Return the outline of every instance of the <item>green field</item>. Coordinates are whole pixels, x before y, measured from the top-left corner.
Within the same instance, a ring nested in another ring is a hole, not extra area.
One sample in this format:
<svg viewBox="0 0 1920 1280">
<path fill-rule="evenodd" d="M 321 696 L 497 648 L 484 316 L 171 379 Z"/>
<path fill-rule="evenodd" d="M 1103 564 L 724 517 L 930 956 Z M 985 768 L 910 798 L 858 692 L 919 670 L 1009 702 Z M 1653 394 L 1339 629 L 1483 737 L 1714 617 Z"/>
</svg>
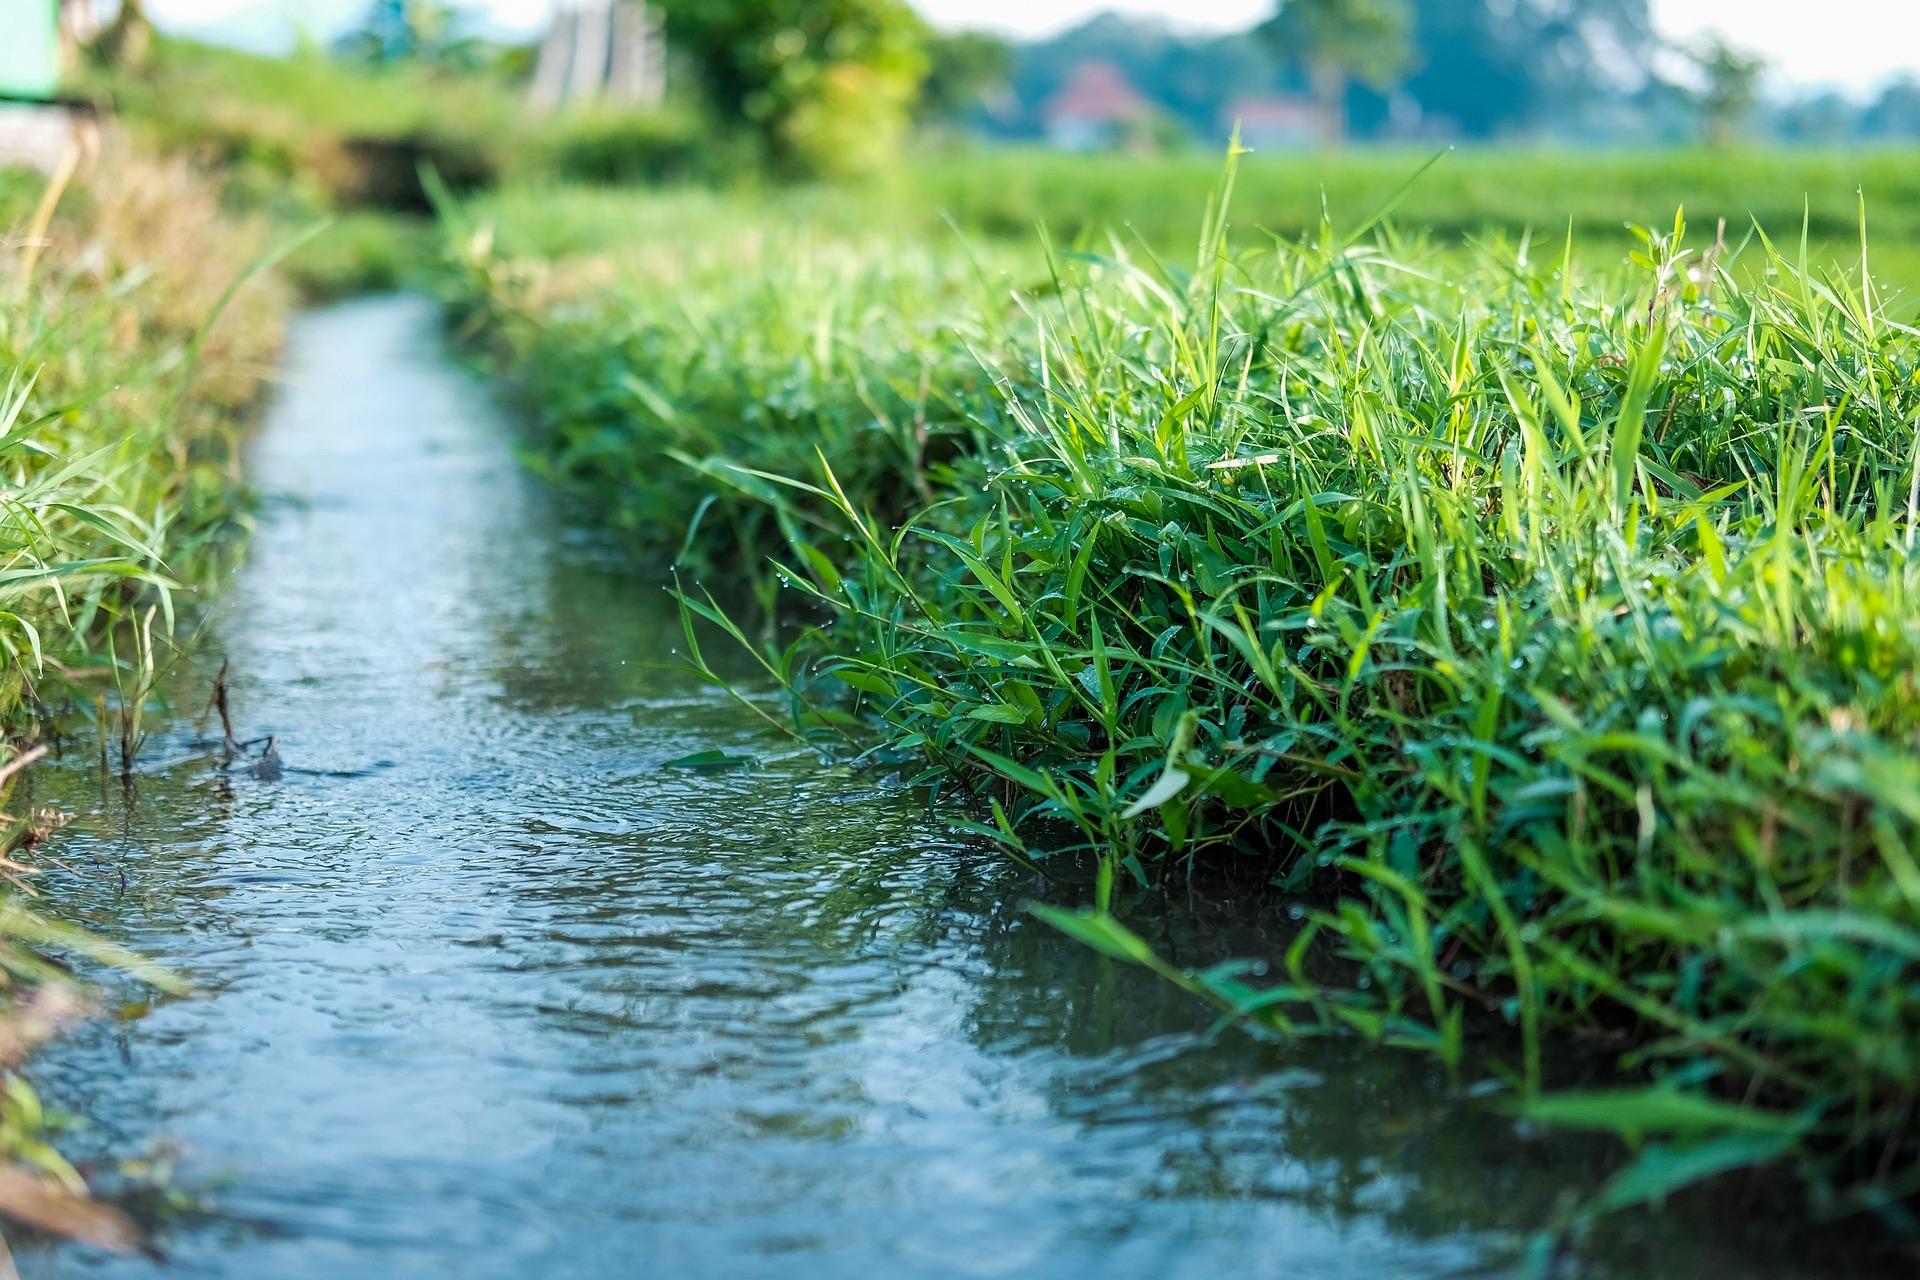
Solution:
<svg viewBox="0 0 1920 1280">
<path fill-rule="evenodd" d="M 1643 243 L 1635 228 L 1669 230 L 1683 212 L 1697 252 L 1724 238 L 1715 259 L 1748 283 L 1761 280 L 1770 265 L 1762 234 L 1795 266 L 1860 278 L 1863 243 L 1871 247 L 1865 264 L 1891 315 L 1908 317 L 1920 271 L 1920 171 L 1910 150 L 1838 154 L 1779 150 L 1723 157 L 1696 150 L 1578 156 L 1564 151 L 1356 152 L 1332 156 L 1302 153 L 1243 156 L 1228 228 L 1229 243 L 1244 249 L 1320 236 L 1323 218 L 1335 235 L 1370 226 L 1369 243 L 1413 272 L 1469 271 L 1479 263 L 1504 263 L 1522 272 L 1569 259 L 1587 274 L 1624 268 Z M 984 254 L 1014 266 L 1037 261 L 1042 239 L 1060 251 L 1121 252 L 1176 264 L 1191 263 L 1207 192 L 1216 184 L 1222 157 L 1208 154 L 1149 158 L 1011 151 L 966 151 L 923 155 L 905 171 L 861 189 L 804 187 L 769 190 L 679 186 L 636 199 L 635 189 L 537 179 L 510 183 L 477 206 L 521 256 L 550 259 L 589 254 L 611 261 L 676 235 L 695 253 L 709 253 L 721 240 L 703 225 L 710 220 L 751 240 L 772 215 L 782 227 L 806 227 L 827 241 L 857 236 L 920 251 Z M 703 233 L 682 236 L 680 219 Z"/>
<path fill-rule="evenodd" d="M 1233 220 L 1249 234 L 1261 228 L 1289 236 L 1315 228 L 1324 209 L 1337 225 L 1352 225 L 1390 200 L 1417 170 L 1439 158 L 1395 207 L 1399 221 L 1449 239 L 1475 235 L 1490 227 L 1516 233 L 1527 229 L 1556 248 L 1570 227 L 1580 236 L 1616 234 L 1628 224 L 1667 223 L 1682 204 L 1695 225 L 1709 230 L 1724 216 L 1734 240 L 1756 219 L 1777 237 L 1797 236 L 1804 217 L 1815 238 L 1858 243 L 1861 197 L 1875 237 L 1901 244 L 1920 229 L 1920 174 L 1912 148 L 1861 149 L 1849 152 L 1781 149 L 1722 152 L 1696 149 L 1576 151 L 1543 145 L 1535 148 L 1358 149 L 1347 153 L 1254 152 L 1243 158 L 1236 186 Z M 924 157 L 910 166 L 906 181 L 919 199 L 952 212 L 961 224 L 1024 237 L 1042 215 L 1062 237 L 1128 226 L 1154 242 L 1177 242 L 1191 253 L 1195 198 L 1215 186 L 1219 156 L 1207 153 L 1151 158 L 1012 150 Z"/>
</svg>

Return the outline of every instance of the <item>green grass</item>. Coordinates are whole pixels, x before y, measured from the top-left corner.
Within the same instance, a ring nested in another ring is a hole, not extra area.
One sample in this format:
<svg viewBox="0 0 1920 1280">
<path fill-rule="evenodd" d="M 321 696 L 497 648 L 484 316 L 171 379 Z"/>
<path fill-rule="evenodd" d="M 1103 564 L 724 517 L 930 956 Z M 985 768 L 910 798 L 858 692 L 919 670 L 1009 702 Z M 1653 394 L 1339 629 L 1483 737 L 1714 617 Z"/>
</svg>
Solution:
<svg viewBox="0 0 1920 1280">
<path fill-rule="evenodd" d="M 685 180 L 713 176 L 738 159 L 713 144 L 705 118 L 681 105 L 642 110 L 595 105 L 543 115 L 527 106 L 526 88 L 499 70 L 450 70 L 406 62 L 376 68 L 345 62 L 316 47 L 303 47 L 283 59 L 162 36 L 149 63 L 135 72 L 94 72 L 80 87 L 111 103 L 115 116 L 144 151 L 187 158 L 223 185 L 228 204 L 300 223 L 321 210 L 378 210 L 418 216 L 426 211 L 417 171 L 424 164 L 455 190 L 485 189 L 505 179 L 610 182 Z"/>
<path fill-rule="evenodd" d="M 1711 233 L 1664 230 L 1625 244 L 1486 236 L 1466 248 L 1348 220 L 1264 243 L 1214 220 L 1186 270 L 1126 244 L 1070 254 L 926 248 L 917 222 L 875 214 L 840 233 L 803 213 L 682 197 L 655 204 L 500 200 L 454 219 L 467 270 L 458 305 L 490 337 L 529 403 L 538 462 L 683 574 L 690 613 L 748 640 L 695 582 L 767 556 L 787 613 L 814 624 L 762 652 L 769 678 L 791 692 L 789 730 L 921 762 L 918 781 L 975 796 L 985 830 L 1030 864 L 1093 860 L 1095 901 L 1054 923 L 1283 1034 L 1359 1034 L 1507 1079 L 1515 1108 L 1546 1121 L 1614 1130 L 1636 1147 L 1600 1205 L 1616 1208 L 1746 1165 L 1791 1166 L 1824 1212 L 1872 1211 L 1902 1225 L 1920 1187 L 1913 1109 L 1920 1100 L 1920 567 L 1912 557 L 1920 482 L 1920 343 L 1874 280 L 1799 243 L 1800 219 L 1732 264 Z M 1263 979 L 1249 966 L 1182 974 L 1156 960 L 1113 913 L 1117 884 L 1152 888 L 1227 869 L 1256 871 L 1296 904 L 1303 930 Z M 1613 1092 L 1555 1091 L 1566 1063 L 1598 1057 Z"/>
<path fill-rule="evenodd" d="M 485 76 L 442 74 L 406 63 L 385 70 L 353 67 L 311 47 L 286 58 L 271 58 L 164 36 L 156 41 L 152 61 L 137 73 L 103 77 L 87 87 L 107 98 L 146 150 L 188 156 L 249 188 L 248 194 L 270 206 L 294 198 L 321 202 L 350 191 L 357 175 L 347 148 L 352 141 L 419 142 L 442 166 L 491 178 L 501 170 L 497 149 L 520 136 L 521 103 L 509 87 Z"/>
<path fill-rule="evenodd" d="M 439 229 L 430 217 L 360 210 L 335 215 L 282 264 L 278 274 L 298 291 L 303 300 L 317 302 L 420 286 L 430 278 L 440 250 Z"/>
<path fill-rule="evenodd" d="M 0 266 L 0 368 L 6 389 L 0 443 L 9 500 L 0 510 L 6 578 L 0 585 L 0 724 L 17 733 L 36 710 L 93 693 L 116 678 L 102 642 L 150 606 L 172 618 L 175 597 L 202 583 L 222 535 L 234 527 L 241 496 L 236 462 L 241 422 L 262 385 L 277 345 L 282 296 L 264 284 L 230 295 L 272 244 L 264 229 L 223 219 L 211 189 L 183 169 L 115 156 L 85 185 L 62 194 L 61 208 L 43 233 L 24 223 L 9 233 Z M 8 175 L 3 185 L 40 195 L 43 179 Z"/>
<path fill-rule="evenodd" d="M 46 184 L 37 177 L 0 173 L 0 206 L 13 220 L 0 251 L 0 806 L 0 1074 L 0 1212 L 48 1231 L 123 1249 L 136 1243 L 125 1216 L 87 1198 L 85 1183 L 50 1144 L 51 1125 L 18 1070 L 32 1048 L 88 1012 L 71 963 L 77 958 L 121 966 L 170 991 L 179 984 L 128 954 L 43 915 L 34 904 L 32 850 L 59 828 L 60 816 L 15 804 L 21 772 L 46 750 L 38 740 L 48 719 L 65 709 L 98 716 L 103 758 L 109 736 L 119 743 L 113 767 L 129 771 L 138 757 L 141 708 L 180 611 L 223 562 L 242 508 L 235 461 L 240 424 L 277 342 L 278 294 L 254 287 L 230 301 L 224 296 L 266 244 L 257 231 L 222 219 L 211 190 L 181 170 L 113 156 L 49 224 L 36 221 Z"/>
<path fill-rule="evenodd" d="M 638 111 L 598 104 L 543 115 L 528 109 L 524 89 L 501 70 L 450 70 L 404 62 L 377 68 L 343 61 L 314 46 L 277 59 L 179 38 L 159 37 L 150 62 L 134 72 L 89 71 L 77 88 L 109 104 L 139 153 L 177 159 L 218 188 L 224 209 L 238 217 L 264 217 L 289 233 L 331 215 L 332 224 L 288 262 L 281 274 L 309 301 L 424 284 L 437 258 L 437 238 L 420 175 L 430 169 L 438 183 L 464 193 L 507 183 L 523 192 L 538 183 L 689 182 L 729 169 L 738 158 L 713 144 L 704 118 L 680 105 Z"/>
</svg>

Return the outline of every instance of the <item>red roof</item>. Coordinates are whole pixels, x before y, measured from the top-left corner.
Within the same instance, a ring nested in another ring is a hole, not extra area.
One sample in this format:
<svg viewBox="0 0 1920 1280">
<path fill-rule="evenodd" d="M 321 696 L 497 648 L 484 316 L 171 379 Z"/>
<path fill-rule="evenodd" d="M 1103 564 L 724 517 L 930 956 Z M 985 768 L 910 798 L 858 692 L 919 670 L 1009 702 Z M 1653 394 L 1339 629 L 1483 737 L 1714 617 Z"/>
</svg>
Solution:
<svg viewBox="0 0 1920 1280">
<path fill-rule="evenodd" d="M 1047 101 L 1043 110 L 1048 123 L 1076 122 L 1104 124 L 1134 119 L 1150 112 L 1150 104 L 1115 65 L 1102 61 L 1084 61 L 1073 67 L 1066 84 Z"/>
</svg>

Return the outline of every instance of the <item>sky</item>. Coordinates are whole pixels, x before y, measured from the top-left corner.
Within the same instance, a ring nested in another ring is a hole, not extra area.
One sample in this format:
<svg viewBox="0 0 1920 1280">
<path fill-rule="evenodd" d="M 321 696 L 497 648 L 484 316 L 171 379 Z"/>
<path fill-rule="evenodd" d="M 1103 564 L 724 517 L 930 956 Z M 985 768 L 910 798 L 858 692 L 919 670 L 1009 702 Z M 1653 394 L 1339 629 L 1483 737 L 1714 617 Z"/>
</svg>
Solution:
<svg viewBox="0 0 1920 1280">
<path fill-rule="evenodd" d="M 1769 59 L 1776 80 L 1795 85 L 1830 85 L 1859 92 L 1898 71 L 1920 71 L 1920 0 L 1823 0 L 1811 7 L 1803 0 L 1653 0 L 1657 21 L 1670 36 L 1686 36 L 1712 29 Z M 1055 32 L 1105 8 L 1163 15 L 1192 30 L 1240 30 L 1272 11 L 1276 0 L 912 0 L 931 21 L 946 27 L 984 27 L 1012 34 L 1037 35 Z M 317 31 L 335 28 L 364 9 L 366 0 L 148 0 L 149 11 L 164 24 L 205 28 L 225 22 L 265 29 L 261 17 L 276 10 L 292 13 Z M 553 0 L 463 0 L 467 5 L 488 11 L 499 26 L 530 30 L 542 20 Z"/>
</svg>

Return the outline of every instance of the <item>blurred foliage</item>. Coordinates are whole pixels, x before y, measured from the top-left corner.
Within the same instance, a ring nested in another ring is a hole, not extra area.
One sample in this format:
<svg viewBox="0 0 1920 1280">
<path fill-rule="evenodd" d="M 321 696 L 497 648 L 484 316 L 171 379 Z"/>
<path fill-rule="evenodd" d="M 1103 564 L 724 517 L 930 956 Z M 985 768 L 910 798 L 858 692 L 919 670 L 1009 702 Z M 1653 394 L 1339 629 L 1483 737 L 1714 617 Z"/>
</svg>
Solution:
<svg viewBox="0 0 1920 1280">
<path fill-rule="evenodd" d="M 1340 141 L 1346 133 L 1346 104 L 1351 80 L 1384 91 L 1396 85 L 1414 58 L 1410 38 L 1411 11 L 1405 0 L 1283 0 L 1277 14 L 1256 33 L 1283 63 L 1294 64 L 1305 74 L 1317 103 L 1323 140 Z"/>
<path fill-rule="evenodd" d="M 1726 145 L 1752 116 L 1757 102 L 1760 77 L 1765 68 L 1764 60 L 1737 47 L 1719 36 L 1710 36 L 1690 52 L 1703 82 L 1696 94 L 1706 135 L 1709 141 L 1719 145 Z"/>
<path fill-rule="evenodd" d="M 1660 45 L 1646 0 L 1586 0 L 1575 17 L 1557 0 L 1366 0 L 1305 0 L 1277 7 L 1270 40 L 1249 39 L 1247 34 L 1190 35 L 1144 18 L 1107 12 L 1049 38 L 1014 45 L 1010 80 L 1017 101 L 1006 111 L 979 114 L 976 124 L 999 137 L 1037 137 L 1042 131 L 1041 107 L 1081 62 L 1109 62 L 1203 142 L 1225 141 L 1230 106 L 1239 99 L 1311 93 L 1312 50 L 1333 52 L 1347 79 L 1340 104 L 1356 136 L 1490 139 L 1518 134 L 1647 136 L 1665 133 L 1681 103 L 1655 94 L 1646 74 Z"/>
<path fill-rule="evenodd" d="M 359 24 L 334 44 L 338 53 L 351 59 L 378 64 L 412 61 L 448 68 L 479 69 L 487 55 L 480 42 L 462 32 L 458 9 L 439 0 L 372 0 Z"/>
<path fill-rule="evenodd" d="M 431 264 L 415 220 L 428 211 L 420 170 L 429 167 L 451 191 L 469 191 L 505 181 L 615 183 L 710 181 L 750 166 L 740 149 L 720 141 L 711 119 L 682 102 L 645 110 L 590 103 L 549 115 L 529 114 L 523 99 L 524 58 L 484 67 L 438 65 L 412 58 L 366 61 L 305 45 L 283 60 L 164 36 L 139 71 L 95 69 L 85 87 L 114 104 L 119 119 L 141 149 L 181 157 L 219 186 L 229 210 L 264 213 L 284 227 L 298 225 L 332 211 L 349 215 L 290 263 L 289 277 L 316 297 L 395 286 Z"/>
<path fill-rule="evenodd" d="M 1645 207 L 1684 208 L 1697 226 L 1727 218 L 1729 239 L 1738 244 L 1756 219 L 1778 234 L 1796 238 L 1804 222 L 1814 241 L 1858 247 L 1862 198 L 1879 269 L 1916 260 L 1909 246 L 1920 244 L 1920 168 L 1903 149 L 1653 149 L 1594 152 L 1546 147 L 1452 150 L 1403 195 L 1395 216 L 1452 243 L 1495 229 L 1528 238 L 1535 256 L 1555 254 L 1570 230 L 1589 246 L 1618 243 L 1617 233 Z M 898 184 L 903 216 L 919 210 L 923 226 L 935 226 L 929 211 L 943 211 L 972 233 L 1023 239 L 1040 223 L 1060 242 L 1103 245 L 1111 232 L 1124 244 L 1144 243 L 1156 251 L 1191 251 L 1193 193 L 1218 168 L 1214 158 L 1193 154 L 1164 156 L 1147 163 L 1122 155 L 1073 155 L 1034 149 L 996 148 L 916 156 Z M 1314 230 L 1325 213 L 1338 221 L 1356 219 L 1395 193 L 1432 151 L 1398 148 L 1353 150 L 1332 156 L 1283 150 L 1246 156 L 1237 179 L 1231 234 L 1247 243 Z M 1920 285 L 1920 272 L 1901 270 L 1896 282 Z"/>
<path fill-rule="evenodd" d="M 791 174 L 843 177 L 873 172 L 895 158 L 904 139 L 927 67 L 924 26 L 904 0 L 669 0 L 661 5 L 675 50 L 695 62 L 712 105 L 724 124 L 745 126 L 760 141 L 777 170 Z"/>
<path fill-rule="evenodd" d="M 1006 91 L 1013 62 L 1013 50 L 1006 40 L 985 32 L 933 32 L 929 34 L 927 45 L 928 72 L 921 91 L 920 108 L 923 115 L 936 119 L 953 119 L 978 106 L 988 105 Z"/>
<path fill-rule="evenodd" d="M 659 110 L 641 111 L 590 105 L 565 111 L 546 123 L 530 151 L 535 154 L 538 174 L 568 181 L 605 185 L 642 185 L 709 180 L 721 175 L 724 156 L 738 153 L 717 142 L 710 122 L 692 110 L 670 106 Z"/>
<path fill-rule="evenodd" d="M 309 45 L 280 60 L 178 39 L 161 38 L 143 70 L 103 76 L 91 87 L 110 100 L 143 147 L 187 156 L 259 204 L 303 209 L 419 200 L 414 166 L 429 162 L 455 187 L 469 188 L 499 179 L 521 134 L 519 101 L 506 84 L 487 76 L 446 73 L 409 61 L 385 67 L 357 67 Z"/>
</svg>

